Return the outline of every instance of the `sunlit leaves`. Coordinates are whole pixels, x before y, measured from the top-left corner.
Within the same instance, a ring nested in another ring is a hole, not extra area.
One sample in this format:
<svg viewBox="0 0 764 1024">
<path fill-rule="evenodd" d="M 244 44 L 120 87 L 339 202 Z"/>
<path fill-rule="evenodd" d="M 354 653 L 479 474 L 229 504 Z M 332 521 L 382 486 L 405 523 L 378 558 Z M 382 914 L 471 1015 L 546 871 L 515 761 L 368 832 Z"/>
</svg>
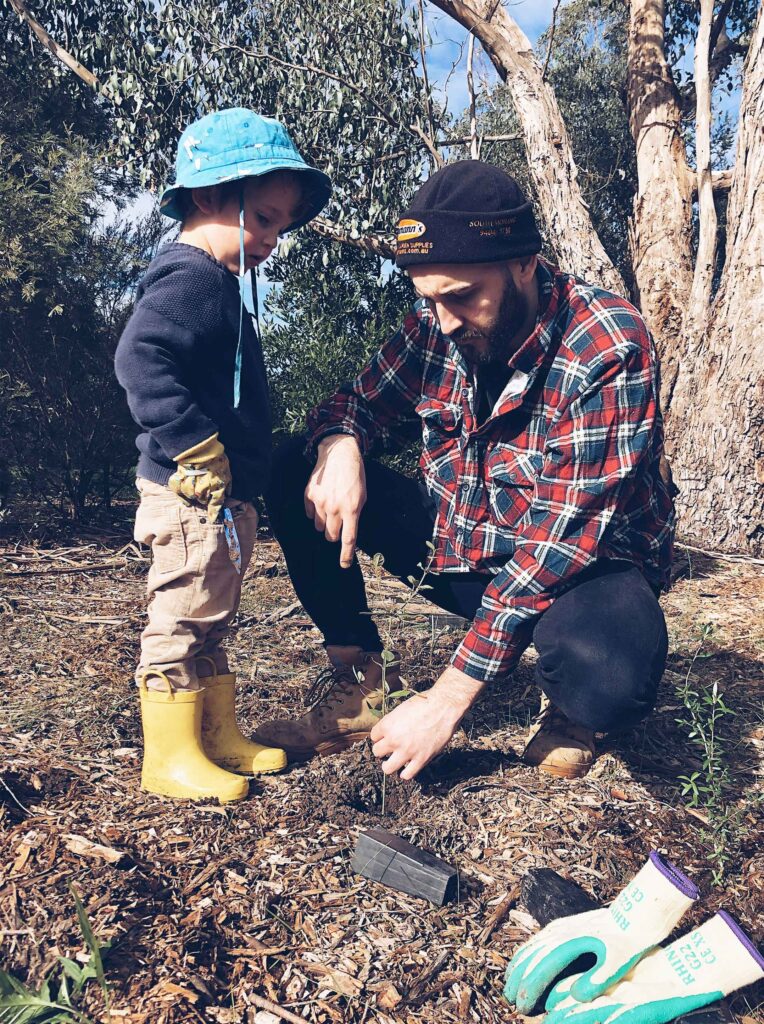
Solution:
<svg viewBox="0 0 764 1024">
<path fill-rule="evenodd" d="M 55 38 L 65 35 L 76 57 L 99 77 L 106 98 L 119 109 L 112 156 L 123 166 L 136 170 L 147 185 L 159 188 L 170 176 L 178 134 L 189 121 L 217 106 L 245 105 L 284 121 L 305 157 L 335 178 L 335 190 L 330 216 L 353 232 L 388 229 L 391 216 L 420 179 L 428 155 L 410 125 L 425 123 L 426 98 L 417 63 L 416 27 L 404 4 L 361 0 L 340 4 L 327 0 L 226 0 L 212 5 L 204 0 L 132 0 L 128 3 L 92 1 L 38 12 Z M 400 162 L 389 157 L 402 149 L 407 156 Z"/>
</svg>

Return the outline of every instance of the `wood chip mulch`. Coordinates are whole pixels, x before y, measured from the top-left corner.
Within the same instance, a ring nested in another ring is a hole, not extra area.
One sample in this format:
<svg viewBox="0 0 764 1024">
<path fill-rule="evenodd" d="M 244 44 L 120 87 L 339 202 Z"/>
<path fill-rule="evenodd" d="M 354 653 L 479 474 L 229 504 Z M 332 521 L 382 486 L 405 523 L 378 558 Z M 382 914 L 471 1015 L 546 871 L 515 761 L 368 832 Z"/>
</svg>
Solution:
<svg viewBox="0 0 764 1024">
<path fill-rule="evenodd" d="M 75 535 L 66 546 L 7 539 L 0 549 L 0 690 L 0 968 L 37 987 L 63 956 L 88 959 L 70 888 L 75 887 L 99 939 L 113 943 L 105 960 L 114 1021 L 129 1024 L 211 1021 L 230 1024 L 273 1024 L 278 1020 L 325 1022 L 499 1022 L 519 1019 L 501 997 L 503 974 L 512 952 L 538 927 L 519 901 L 519 882 L 530 867 L 551 867 L 606 902 L 637 871 L 652 848 L 662 851 L 696 880 L 706 895 L 683 929 L 725 906 L 760 943 L 764 937 L 764 865 L 762 779 L 764 740 L 764 570 L 759 565 L 679 552 L 674 590 L 664 600 L 673 646 L 659 708 L 637 731 L 603 740 L 602 753 L 589 777 L 572 783 L 541 776 L 518 759 L 527 725 L 539 706 L 530 651 L 510 683 L 497 687 L 474 709 L 452 745 L 414 784 L 383 778 L 367 744 L 252 782 L 249 800 L 229 807 L 175 802 L 140 791 L 141 735 L 132 674 L 144 612 L 146 556 L 121 528 Z M 295 599 L 278 546 L 264 535 L 245 581 L 243 604 L 230 649 L 240 677 L 240 719 L 249 728 L 262 718 L 300 713 L 305 686 L 323 664 L 320 637 Z M 706 807 L 687 808 L 677 778 L 702 768 L 701 755 L 675 720 L 683 714 L 677 692 L 688 673 L 699 684 L 717 683 L 734 714 L 719 727 L 731 773 L 730 806 L 735 808 L 724 881 L 713 887 Z M 459 871 L 458 899 L 440 909 L 355 875 L 349 865 L 360 830 L 384 826 L 454 865 Z M 421 688 L 446 665 L 463 627 L 416 597 L 399 619 L 407 591 L 365 560 L 372 606 L 403 658 L 408 681 Z M 761 985 L 731 1000 L 737 1015 L 763 1022 Z M 107 1019 L 100 992 L 90 984 L 79 1005 L 94 1021 Z M 696 658 L 699 630 L 706 622 L 715 628 Z"/>
</svg>

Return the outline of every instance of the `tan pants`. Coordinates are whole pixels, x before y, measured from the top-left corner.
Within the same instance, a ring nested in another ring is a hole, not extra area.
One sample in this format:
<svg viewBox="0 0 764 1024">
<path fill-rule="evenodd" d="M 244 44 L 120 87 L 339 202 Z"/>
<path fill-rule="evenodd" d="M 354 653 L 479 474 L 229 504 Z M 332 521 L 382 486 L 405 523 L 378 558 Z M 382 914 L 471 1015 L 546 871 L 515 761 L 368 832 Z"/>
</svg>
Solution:
<svg viewBox="0 0 764 1024">
<path fill-rule="evenodd" d="M 252 557 L 258 522 L 257 512 L 251 504 L 238 501 L 226 502 L 233 516 L 241 549 L 242 575 L 238 574 L 230 556 L 222 525 L 209 523 L 204 509 L 186 505 L 168 488 L 139 478 L 137 484 L 141 498 L 136 517 L 134 538 L 152 549 L 152 563 L 148 578 L 148 623 L 142 634 L 140 660 L 136 675 L 138 682 L 148 667 L 162 671 L 177 689 L 199 689 L 198 677 L 213 675 L 211 663 L 200 662 L 198 676 L 196 660 L 203 656 L 212 660 L 218 673 L 228 672 L 228 661 L 221 645 L 239 608 L 242 577 Z M 164 688 L 162 680 L 147 676 L 148 688 Z"/>
</svg>

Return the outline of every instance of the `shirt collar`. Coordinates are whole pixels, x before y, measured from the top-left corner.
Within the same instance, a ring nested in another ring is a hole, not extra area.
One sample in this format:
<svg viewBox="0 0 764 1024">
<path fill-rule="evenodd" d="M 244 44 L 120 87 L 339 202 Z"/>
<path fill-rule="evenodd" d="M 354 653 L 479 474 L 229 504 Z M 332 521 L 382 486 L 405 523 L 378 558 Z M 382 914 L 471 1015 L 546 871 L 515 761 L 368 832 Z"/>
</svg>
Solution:
<svg viewBox="0 0 764 1024">
<path fill-rule="evenodd" d="M 539 293 L 539 310 L 534 329 L 508 361 L 508 366 L 529 375 L 535 366 L 540 365 L 552 341 L 552 329 L 559 309 L 561 284 L 555 267 L 539 256 L 536 277 Z"/>
</svg>

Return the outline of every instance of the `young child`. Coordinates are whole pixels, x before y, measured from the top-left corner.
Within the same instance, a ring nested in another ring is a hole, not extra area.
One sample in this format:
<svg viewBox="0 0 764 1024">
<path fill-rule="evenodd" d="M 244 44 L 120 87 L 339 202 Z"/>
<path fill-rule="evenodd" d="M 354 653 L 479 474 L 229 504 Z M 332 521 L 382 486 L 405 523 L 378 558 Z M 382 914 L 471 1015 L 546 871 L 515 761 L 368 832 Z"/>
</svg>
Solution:
<svg viewBox="0 0 764 1024">
<path fill-rule="evenodd" d="M 206 115 L 186 129 L 179 140 L 175 184 L 161 196 L 161 212 L 183 223 L 178 241 L 162 247 L 139 286 L 135 308 L 116 350 L 116 372 L 141 433 L 137 437 L 139 505 L 134 538 L 153 549 L 148 582 L 149 608 L 137 672 L 144 739 L 142 789 L 174 797 L 242 800 L 249 788 L 245 775 L 276 772 L 286 764 L 285 752 L 248 741 L 237 728 L 234 712 L 235 680 L 221 645 L 240 603 L 242 577 L 252 556 L 258 519 L 251 500 L 265 488 L 270 468 L 271 430 L 266 379 L 258 332 L 244 308 L 246 273 L 269 257 L 280 234 L 308 223 L 328 201 L 331 186 L 328 177 L 305 163 L 281 124 L 246 109 L 232 108 Z"/>
</svg>

